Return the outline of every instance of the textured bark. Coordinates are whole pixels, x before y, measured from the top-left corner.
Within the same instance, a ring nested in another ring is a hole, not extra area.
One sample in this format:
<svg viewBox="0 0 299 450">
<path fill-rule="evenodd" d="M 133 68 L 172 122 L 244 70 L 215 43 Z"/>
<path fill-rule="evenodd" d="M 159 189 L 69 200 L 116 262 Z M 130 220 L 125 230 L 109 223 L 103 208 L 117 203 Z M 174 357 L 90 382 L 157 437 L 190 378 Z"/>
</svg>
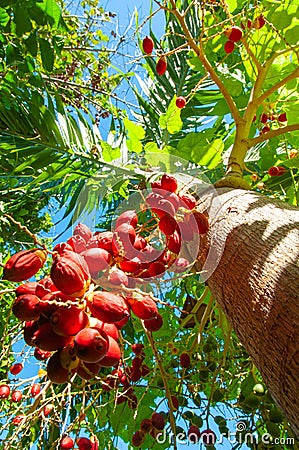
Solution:
<svg viewBox="0 0 299 450">
<path fill-rule="evenodd" d="M 299 402 L 298 398 L 299 386 L 299 209 L 250 191 L 221 189 L 215 194 L 208 195 L 205 200 L 211 223 L 210 242 L 206 241 L 203 245 L 199 266 L 201 269 L 205 260 L 210 262 L 206 266 L 208 277 L 207 282 L 215 297 L 226 313 L 240 340 L 251 356 L 255 364 L 260 371 L 274 399 L 286 415 L 295 433 L 299 436 Z M 213 265 L 213 261 L 220 257 L 219 263 Z"/>
</svg>

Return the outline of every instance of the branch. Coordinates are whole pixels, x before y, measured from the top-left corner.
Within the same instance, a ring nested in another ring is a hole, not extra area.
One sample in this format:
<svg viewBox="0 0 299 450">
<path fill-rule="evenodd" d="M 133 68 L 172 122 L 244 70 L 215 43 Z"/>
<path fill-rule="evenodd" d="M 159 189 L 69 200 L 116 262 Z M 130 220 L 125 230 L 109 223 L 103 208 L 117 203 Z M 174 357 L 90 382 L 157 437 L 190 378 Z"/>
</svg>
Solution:
<svg viewBox="0 0 299 450">
<path fill-rule="evenodd" d="M 272 93 L 276 92 L 279 88 L 283 86 L 290 81 L 298 77 L 299 77 L 299 68 L 296 68 L 294 71 L 284 78 L 277 83 L 272 86 L 263 94 L 261 96 L 256 98 L 255 101 L 256 102 L 259 104 L 260 104 L 268 98 Z"/>
<path fill-rule="evenodd" d="M 259 143 L 260 143 L 272 138 L 288 132 L 299 130 L 299 123 L 295 123 L 297 124 L 294 124 L 282 127 L 275 130 L 272 130 L 264 134 L 262 134 L 254 138 L 248 139 L 247 142 L 251 148 Z"/>
<path fill-rule="evenodd" d="M 202 49 L 202 45 L 198 46 L 196 42 L 191 34 L 187 25 L 185 21 L 184 15 L 181 14 L 176 7 L 174 0 L 171 1 L 173 8 L 171 12 L 174 14 L 181 26 L 186 38 L 189 45 L 194 51 L 199 58 L 202 63 L 209 74 L 211 78 L 219 88 L 230 110 L 234 120 L 236 124 L 240 123 L 242 122 L 242 118 L 236 105 L 234 101 L 226 87 L 223 83 L 210 63 L 206 57 Z"/>
</svg>

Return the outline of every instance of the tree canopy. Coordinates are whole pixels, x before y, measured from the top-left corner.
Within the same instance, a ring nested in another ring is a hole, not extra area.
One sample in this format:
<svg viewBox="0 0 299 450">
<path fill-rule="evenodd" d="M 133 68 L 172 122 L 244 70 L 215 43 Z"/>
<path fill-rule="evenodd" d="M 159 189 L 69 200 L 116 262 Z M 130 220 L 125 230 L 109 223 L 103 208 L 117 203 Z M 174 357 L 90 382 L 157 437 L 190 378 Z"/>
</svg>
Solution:
<svg viewBox="0 0 299 450">
<path fill-rule="evenodd" d="M 134 11 L 131 36 L 120 37 L 115 45 L 117 17 L 93 0 L 84 1 L 79 16 L 56 0 L 0 1 L 0 246 L 3 266 L 14 252 L 38 246 L 51 252 L 54 245 L 47 233 L 56 219 L 50 216 L 53 203 L 70 229 L 83 218 L 96 211 L 93 233 L 115 227 L 115 217 L 125 204 L 132 209 L 143 204 L 153 185 L 165 173 L 177 175 L 182 192 L 200 201 L 201 187 L 250 189 L 273 199 L 279 199 L 295 207 L 299 202 L 298 180 L 298 5 L 291 1 L 207 0 L 151 1 L 151 15 L 143 22 Z M 1 279 L 1 305 L 3 319 L 0 326 L 2 343 L 0 388 L 1 406 L 1 448 L 73 448 L 59 446 L 64 438 L 97 437 L 99 448 L 178 448 L 178 441 L 193 443 L 200 429 L 201 443 L 211 450 L 218 445 L 215 439 L 222 435 L 230 448 L 297 449 L 293 429 L 276 405 L 258 370 L 196 268 L 169 275 L 169 273 L 137 288 L 155 298 L 164 325 L 159 330 L 151 332 L 144 327 L 144 320 L 132 313 L 129 322 L 120 330 L 121 367 L 106 367 L 88 381 L 74 374 L 70 382 L 59 384 L 48 381 L 46 361 L 32 357 L 36 350 L 23 342 L 23 325 L 13 314 L 16 283 Z M 138 210 L 139 236 L 147 239 L 159 221 Z M 148 424 L 150 433 L 140 432 L 141 423 L 158 413 L 163 426 Z M 1 393 L 1 386 L 23 391 L 20 403 Z M 51 257 L 36 275 L 36 281 L 51 273 Z M 154 31 L 154 21 L 161 16 L 165 25 L 161 38 Z M 134 44 L 134 52 L 123 55 L 121 46 L 126 39 Z M 149 27 L 147 34 L 153 48 L 148 52 L 144 46 L 145 26 Z M 24 364 L 21 374 L 9 370 L 14 362 Z M 118 54 L 130 64 L 116 67 Z M 40 384 L 41 393 L 32 393 L 32 384 Z M 124 90 L 130 91 L 130 101 L 122 97 Z M 119 269 L 123 261 L 114 260 L 114 267 Z"/>
</svg>

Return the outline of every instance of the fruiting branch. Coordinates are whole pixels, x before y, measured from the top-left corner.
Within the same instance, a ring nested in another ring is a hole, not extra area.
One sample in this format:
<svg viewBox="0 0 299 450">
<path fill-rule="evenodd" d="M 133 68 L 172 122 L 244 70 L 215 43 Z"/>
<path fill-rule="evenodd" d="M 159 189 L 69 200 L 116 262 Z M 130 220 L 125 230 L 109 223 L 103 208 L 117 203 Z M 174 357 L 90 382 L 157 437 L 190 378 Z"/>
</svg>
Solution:
<svg viewBox="0 0 299 450">
<path fill-rule="evenodd" d="M 44 249 L 47 253 L 52 253 L 47 249 L 46 245 L 41 243 L 33 233 L 31 233 L 29 229 L 25 226 L 20 223 L 22 222 L 17 221 L 10 215 L 6 213 L 2 215 L 10 220 L 13 223 L 22 231 L 26 233 L 29 237 L 30 236 L 34 243 L 36 245 Z"/>
<path fill-rule="evenodd" d="M 200 41 L 200 45 L 198 46 L 194 38 L 191 34 L 187 25 L 185 21 L 184 15 L 180 13 L 175 4 L 175 0 L 170 0 L 174 8 L 170 11 L 174 14 L 181 26 L 186 38 L 189 45 L 194 51 L 200 60 L 212 79 L 218 87 L 227 103 L 230 110 L 233 118 L 236 124 L 241 123 L 243 120 L 235 103 L 229 92 L 206 57 L 203 51 L 202 45 L 202 41 Z"/>
<path fill-rule="evenodd" d="M 280 135 L 286 133 L 294 131 L 299 130 L 299 123 L 290 125 L 278 128 L 275 130 L 271 130 L 268 132 L 264 134 L 262 134 L 254 138 L 248 139 L 247 142 L 249 146 L 249 148 L 267 140 Z"/>
</svg>

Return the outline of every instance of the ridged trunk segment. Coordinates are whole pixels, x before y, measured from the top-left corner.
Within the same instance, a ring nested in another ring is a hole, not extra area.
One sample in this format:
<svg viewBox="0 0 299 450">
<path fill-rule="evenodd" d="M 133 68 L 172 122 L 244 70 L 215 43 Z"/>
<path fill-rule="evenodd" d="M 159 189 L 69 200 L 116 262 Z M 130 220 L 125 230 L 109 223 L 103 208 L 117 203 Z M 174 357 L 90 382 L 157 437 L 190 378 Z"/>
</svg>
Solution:
<svg viewBox="0 0 299 450">
<path fill-rule="evenodd" d="M 286 415 L 295 433 L 299 436 L 299 403 L 298 399 L 299 385 L 299 209 L 256 193 L 242 190 L 221 189 L 205 198 L 205 203 L 208 207 L 211 224 L 211 235 L 218 238 L 213 240 L 213 253 L 222 255 L 214 271 L 207 282 L 218 302 L 225 311 L 239 338 L 260 371 L 274 399 Z M 206 254 L 209 243 L 205 242 L 198 266 L 201 267 Z"/>
</svg>

